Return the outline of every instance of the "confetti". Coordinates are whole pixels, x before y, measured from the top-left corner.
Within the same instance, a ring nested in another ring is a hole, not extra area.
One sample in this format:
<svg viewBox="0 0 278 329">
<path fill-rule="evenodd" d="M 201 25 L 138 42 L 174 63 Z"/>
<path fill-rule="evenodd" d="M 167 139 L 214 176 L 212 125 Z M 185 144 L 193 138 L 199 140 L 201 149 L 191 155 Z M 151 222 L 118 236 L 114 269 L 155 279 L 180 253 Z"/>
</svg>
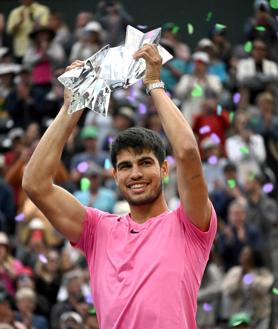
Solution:
<svg viewBox="0 0 278 329">
<path fill-rule="evenodd" d="M 274 187 L 272 183 L 267 183 L 263 185 L 262 189 L 264 193 L 271 193 L 273 191 Z"/>
<path fill-rule="evenodd" d="M 275 286 L 272 290 L 272 292 L 274 295 L 278 295 L 278 288 L 275 288 Z"/>
<path fill-rule="evenodd" d="M 43 254 L 39 254 L 38 257 L 41 262 L 45 264 L 48 263 L 47 257 Z"/>
<path fill-rule="evenodd" d="M 170 165 L 175 165 L 176 162 L 175 161 L 174 157 L 169 155 L 167 156 L 166 157 L 167 162 L 168 161 Z"/>
<path fill-rule="evenodd" d="M 217 115 L 221 115 L 222 111 L 222 107 L 219 103 L 217 106 Z"/>
<path fill-rule="evenodd" d="M 239 148 L 239 149 L 242 154 L 249 154 L 249 150 L 248 147 L 244 146 L 242 147 Z"/>
<path fill-rule="evenodd" d="M 141 115 L 143 115 L 147 113 L 147 107 L 144 103 L 140 103 L 138 106 L 138 110 Z"/>
<path fill-rule="evenodd" d="M 194 97 L 201 97 L 203 94 L 203 89 L 200 85 L 196 84 L 195 84 L 194 88 L 191 93 L 191 96 Z"/>
<path fill-rule="evenodd" d="M 110 159 L 106 158 L 104 164 L 105 171 L 106 170 L 108 170 L 112 167 Z"/>
<path fill-rule="evenodd" d="M 180 26 L 175 25 L 172 29 L 172 33 L 175 34 L 177 34 L 180 28 L 178 27 Z"/>
<path fill-rule="evenodd" d="M 203 306 L 202 305 L 204 311 L 207 312 L 211 312 L 213 309 L 211 305 L 207 303 L 204 303 Z"/>
<path fill-rule="evenodd" d="M 108 143 L 111 145 L 113 142 L 113 138 L 114 137 L 110 136 L 108 138 Z"/>
<path fill-rule="evenodd" d="M 214 133 L 213 132 L 210 136 L 211 140 L 217 144 L 220 144 L 221 141 L 218 135 Z"/>
<path fill-rule="evenodd" d="M 88 169 L 89 165 L 88 162 L 82 161 L 84 162 L 80 162 L 77 166 L 77 171 L 81 173 L 85 173 Z"/>
<path fill-rule="evenodd" d="M 236 181 L 234 179 L 230 179 L 226 181 L 228 182 L 227 183 L 230 189 L 231 188 L 232 189 L 236 187 Z"/>
<path fill-rule="evenodd" d="M 278 0 L 270 0 L 270 4 L 271 8 L 276 9 L 278 9 Z"/>
<path fill-rule="evenodd" d="M 169 176 L 165 176 L 163 179 L 163 183 L 166 185 L 169 184 L 170 178 L 169 180 Z"/>
<path fill-rule="evenodd" d="M 199 133 L 201 134 L 205 134 L 210 132 L 211 130 L 210 126 L 206 125 L 204 126 L 199 129 Z"/>
<path fill-rule="evenodd" d="M 263 26 L 257 26 L 256 29 L 257 31 L 262 32 L 266 31 L 266 28 Z"/>
<path fill-rule="evenodd" d="M 229 122 L 232 123 L 233 122 L 235 113 L 234 112 L 230 112 L 229 115 Z"/>
<path fill-rule="evenodd" d="M 212 165 L 216 165 L 218 162 L 218 157 L 214 155 L 210 156 L 208 159 L 208 163 Z"/>
<path fill-rule="evenodd" d="M 80 180 L 80 185 L 81 191 L 87 191 L 90 187 L 90 180 L 88 178 L 84 177 Z"/>
<path fill-rule="evenodd" d="M 246 285 L 251 285 L 253 281 L 253 275 L 249 273 L 248 273 L 244 275 L 243 278 L 243 283 Z"/>
<path fill-rule="evenodd" d="M 91 294 L 87 294 L 85 297 L 86 303 L 89 304 L 93 304 L 93 298 Z"/>
<path fill-rule="evenodd" d="M 19 222 L 24 220 L 25 218 L 25 217 L 24 213 L 20 213 L 15 216 L 15 221 Z"/>
<path fill-rule="evenodd" d="M 218 24 L 215 24 L 216 31 L 217 29 L 218 31 L 221 30 L 225 29 L 226 27 L 227 26 L 222 24 L 216 23 Z"/>
<path fill-rule="evenodd" d="M 136 26 L 140 29 L 147 29 L 148 27 L 148 25 L 138 25 Z"/>
<path fill-rule="evenodd" d="M 238 104 L 241 98 L 241 96 L 239 92 L 237 94 L 236 92 L 233 96 L 233 102 L 234 104 Z"/>
<path fill-rule="evenodd" d="M 208 22 L 211 20 L 213 12 L 212 14 L 211 10 L 210 12 L 208 12 L 206 20 Z"/>
<path fill-rule="evenodd" d="M 253 45 L 251 41 L 249 41 L 245 43 L 244 48 L 245 52 L 250 53 L 252 51 L 253 47 Z"/>
<path fill-rule="evenodd" d="M 190 23 L 188 23 L 187 26 L 187 30 L 189 35 L 190 35 L 194 33 L 194 28 L 192 24 Z"/>
</svg>

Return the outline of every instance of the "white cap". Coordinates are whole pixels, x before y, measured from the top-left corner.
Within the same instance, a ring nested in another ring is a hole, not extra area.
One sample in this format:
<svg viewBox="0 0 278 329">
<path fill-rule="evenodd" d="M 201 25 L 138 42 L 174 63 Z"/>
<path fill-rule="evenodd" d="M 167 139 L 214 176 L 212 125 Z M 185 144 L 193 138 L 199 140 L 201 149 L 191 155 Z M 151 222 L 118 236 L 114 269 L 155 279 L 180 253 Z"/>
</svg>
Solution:
<svg viewBox="0 0 278 329">
<path fill-rule="evenodd" d="M 198 47 L 201 48 L 209 47 L 213 48 L 214 46 L 213 42 L 209 39 L 208 38 L 205 38 L 201 39 L 198 43 Z"/>
<path fill-rule="evenodd" d="M 201 61 L 207 64 L 209 63 L 209 57 L 207 53 L 205 52 L 200 52 L 202 51 L 194 53 L 192 57 L 194 61 Z"/>
<path fill-rule="evenodd" d="M 32 230 L 44 230 L 45 228 L 45 226 L 42 220 L 38 218 L 33 218 L 29 224 L 29 229 Z"/>
<path fill-rule="evenodd" d="M 88 23 L 87 24 L 84 28 L 84 31 L 87 32 L 100 32 L 102 31 L 102 27 L 101 27 L 100 23 L 99 23 L 95 21 L 92 21 Z"/>
</svg>

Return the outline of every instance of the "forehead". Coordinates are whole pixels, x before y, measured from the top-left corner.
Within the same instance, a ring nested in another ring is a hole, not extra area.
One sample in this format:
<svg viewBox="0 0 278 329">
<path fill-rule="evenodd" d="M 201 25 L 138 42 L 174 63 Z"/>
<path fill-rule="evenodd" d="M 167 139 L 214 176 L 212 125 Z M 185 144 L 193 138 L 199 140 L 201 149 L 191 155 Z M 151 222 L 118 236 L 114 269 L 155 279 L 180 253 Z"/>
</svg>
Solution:
<svg viewBox="0 0 278 329">
<path fill-rule="evenodd" d="M 135 162 L 139 160 L 144 157 L 150 157 L 156 160 L 156 158 L 153 152 L 154 151 L 146 150 L 148 149 L 143 149 L 142 151 L 131 149 L 133 148 L 129 148 L 120 151 L 117 156 L 117 164 L 120 162 L 124 161 L 128 161 Z"/>
</svg>

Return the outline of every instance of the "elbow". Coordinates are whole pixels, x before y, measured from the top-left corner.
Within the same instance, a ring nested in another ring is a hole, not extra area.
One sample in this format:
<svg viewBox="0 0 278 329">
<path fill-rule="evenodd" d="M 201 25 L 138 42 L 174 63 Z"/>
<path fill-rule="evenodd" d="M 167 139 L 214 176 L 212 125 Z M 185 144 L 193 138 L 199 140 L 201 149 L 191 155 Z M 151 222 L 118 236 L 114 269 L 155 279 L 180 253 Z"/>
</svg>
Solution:
<svg viewBox="0 0 278 329">
<path fill-rule="evenodd" d="M 187 160 L 185 161 L 196 161 L 196 160 L 200 161 L 200 156 L 197 144 L 194 143 L 194 145 L 180 147 L 179 149 L 175 150 L 175 158 L 181 161 Z"/>
<path fill-rule="evenodd" d="M 27 195 L 28 195 L 28 197 L 32 198 L 32 196 L 37 194 L 40 184 L 37 182 L 36 181 L 34 177 L 35 175 L 31 173 L 28 169 L 28 166 L 27 166 L 24 171 L 23 175 L 22 184 L 22 188 Z"/>
</svg>

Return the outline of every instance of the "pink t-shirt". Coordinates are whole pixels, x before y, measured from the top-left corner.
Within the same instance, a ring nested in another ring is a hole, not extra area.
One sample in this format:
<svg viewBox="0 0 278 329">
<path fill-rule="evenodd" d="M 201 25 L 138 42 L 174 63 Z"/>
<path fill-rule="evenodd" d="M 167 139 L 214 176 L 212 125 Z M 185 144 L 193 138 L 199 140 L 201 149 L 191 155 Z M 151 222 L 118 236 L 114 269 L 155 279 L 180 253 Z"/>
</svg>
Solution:
<svg viewBox="0 0 278 329">
<path fill-rule="evenodd" d="M 129 215 L 121 217 L 94 209 L 88 207 L 82 234 L 76 246 L 85 253 L 90 271 L 91 287 L 99 323 L 101 329 L 196 329 L 195 317 L 197 301 L 197 294 L 215 235 L 217 227 L 216 215 L 213 208 L 209 229 L 207 232 L 203 232 L 193 225 L 185 215 L 181 207 L 173 211 L 167 211 L 141 224 L 134 222 Z"/>
</svg>

